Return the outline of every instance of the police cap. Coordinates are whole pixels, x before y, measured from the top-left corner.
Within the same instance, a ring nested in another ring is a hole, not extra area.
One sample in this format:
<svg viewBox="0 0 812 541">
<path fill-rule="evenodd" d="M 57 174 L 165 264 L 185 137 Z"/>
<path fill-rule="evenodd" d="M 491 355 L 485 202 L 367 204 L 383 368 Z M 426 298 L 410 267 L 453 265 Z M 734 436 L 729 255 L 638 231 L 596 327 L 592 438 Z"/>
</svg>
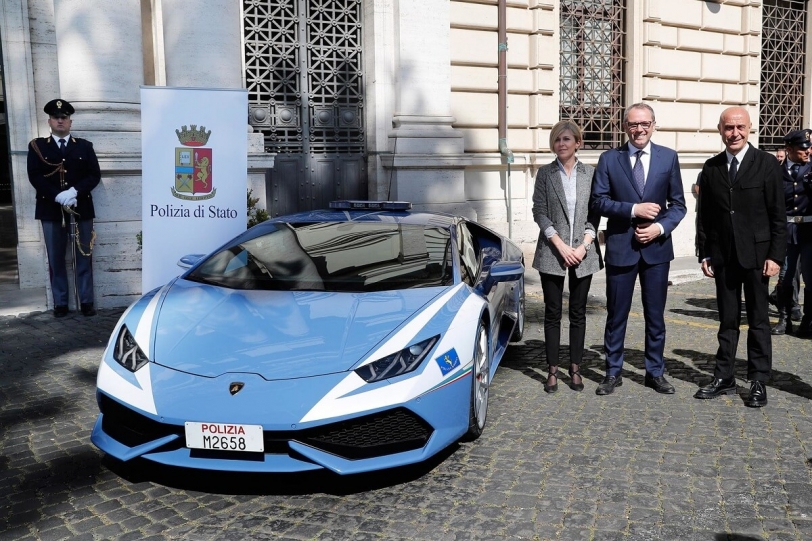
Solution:
<svg viewBox="0 0 812 541">
<path fill-rule="evenodd" d="M 805 149 L 812 147 L 812 141 L 809 139 L 812 135 L 812 130 L 808 129 L 801 130 L 794 130 L 784 137 L 784 141 L 787 146 L 790 146 Z"/>
<path fill-rule="evenodd" d="M 61 99 L 54 99 L 47 103 L 44 108 L 44 112 L 51 116 L 72 115 L 75 111 L 73 106 L 65 100 Z"/>
</svg>

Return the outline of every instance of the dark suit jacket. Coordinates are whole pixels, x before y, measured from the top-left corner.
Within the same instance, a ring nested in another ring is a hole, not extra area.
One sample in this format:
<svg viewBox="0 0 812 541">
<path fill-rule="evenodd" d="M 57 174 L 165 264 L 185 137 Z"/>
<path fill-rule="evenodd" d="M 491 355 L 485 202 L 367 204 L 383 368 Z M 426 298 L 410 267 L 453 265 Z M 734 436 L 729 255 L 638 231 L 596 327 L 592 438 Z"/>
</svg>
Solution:
<svg viewBox="0 0 812 541">
<path fill-rule="evenodd" d="M 783 265 L 786 248 L 786 216 L 782 173 L 779 163 L 775 157 L 748 144 L 749 148 L 739 168 L 735 182 L 732 186 L 729 181 L 726 155 L 724 151 L 706 161 L 700 174 L 699 205 L 696 242 L 699 261 L 710 256 L 712 266 L 725 265 L 737 261 L 743 268 L 750 269 L 762 268 L 767 258 Z"/>
<path fill-rule="evenodd" d="M 671 234 L 686 214 L 686 208 L 677 153 L 671 149 L 652 143 L 649 169 L 643 194 L 638 192 L 634 179 L 627 145 L 604 152 L 599 158 L 593 182 L 591 209 L 607 217 L 604 259 L 607 265 L 624 266 L 634 265 L 641 257 L 647 264 L 657 264 L 670 261 L 674 258 L 673 245 Z M 663 226 L 664 234 L 644 246 L 634 239 L 634 224 L 631 216 L 632 204 L 652 202 L 660 204 L 661 210 L 655 221 Z"/>
<path fill-rule="evenodd" d="M 67 145 L 64 158 L 57 144 L 50 136 L 33 139 L 29 144 L 27 163 L 29 180 L 36 190 L 35 219 L 59 221 L 63 219 L 61 206 L 53 200 L 62 191 L 73 186 L 77 191 L 77 203 L 76 210 L 81 220 L 96 218 L 91 192 L 100 183 L 100 167 L 91 142 L 81 138 L 71 137 Z M 58 167 L 64 159 L 65 186 L 61 186 Z M 38 148 L 42 158 L 34 151 L 34 145 Z"/>
<path fill-rule="evenodd" d="M 785 202 L 785 209 L 788 217 L 801 216 L 812 216 L 812 162 L 808 162 L 799 168 L 797 178 L 793 178 L 787 167 L 786 162 L 781 162 Z M 812 223 L 806 222 L 798 224 L 791 222 L 787 222 L 787 244 L 802 244 L 812 243 Z"/>
</svg>

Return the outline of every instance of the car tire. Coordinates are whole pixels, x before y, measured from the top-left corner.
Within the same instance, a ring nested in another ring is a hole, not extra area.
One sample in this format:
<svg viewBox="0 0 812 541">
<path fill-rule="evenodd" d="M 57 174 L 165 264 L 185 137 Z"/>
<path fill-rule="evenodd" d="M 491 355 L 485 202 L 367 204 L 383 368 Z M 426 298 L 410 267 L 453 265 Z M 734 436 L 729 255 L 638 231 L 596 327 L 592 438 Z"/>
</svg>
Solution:
<svg viewBox="0 0 812 541">
<path fill-rule="evenodd" d="M 472 441 L 477 439 L 482 433 L 486 423 L 490 382 L 490 351 L 488 335 L 488 330 L 484 322 L 480 322 L 477 330 L 472 369 L 472 384 L 471 399 L 469 407 L 469 427 L 463 441 Z"/>
<path fill-rule="evenodd" d="M 523 279 L 520 283 L 520 292 L 517 310 L 517 320 L 510 338 L 510 342 L 517 342 L 522 341 L 525 324 L 525 294 L 524 283 Z"/>
</svg>

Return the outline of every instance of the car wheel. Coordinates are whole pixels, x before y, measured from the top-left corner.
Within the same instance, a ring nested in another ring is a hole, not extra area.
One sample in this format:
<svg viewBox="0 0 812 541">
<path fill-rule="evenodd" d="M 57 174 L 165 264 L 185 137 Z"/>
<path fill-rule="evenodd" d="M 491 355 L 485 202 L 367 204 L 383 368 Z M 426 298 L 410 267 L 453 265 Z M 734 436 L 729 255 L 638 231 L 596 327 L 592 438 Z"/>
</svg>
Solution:
<svg viewBox="0 0 812 541">
<path fill-rule="evenodd" d="M 510 338 L 510 342 L 518 342 L 522 340 L 525 323 L 525 297 L 524 282 L 521 281 L 519 298 L 517 312 L 517 320 L 512 334 Z"/>
<path fill-rule="evenodd" d="M 472 371 L 472 389 L 469 410 L 469 427 L 464 439 L 468 441 L 473 441 L 481 435 L 486 422 L 490 382 L 490 352 L 487 327 L 481 321 L 477 332 Z"/>
</svg>

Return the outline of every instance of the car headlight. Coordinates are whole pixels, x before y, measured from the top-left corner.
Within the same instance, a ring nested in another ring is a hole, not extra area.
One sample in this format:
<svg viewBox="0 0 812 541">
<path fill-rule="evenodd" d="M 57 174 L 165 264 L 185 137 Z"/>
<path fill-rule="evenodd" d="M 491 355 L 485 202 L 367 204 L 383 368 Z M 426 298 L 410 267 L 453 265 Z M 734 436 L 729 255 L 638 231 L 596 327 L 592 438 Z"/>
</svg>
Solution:
<svg viewBox="0 0 812 541">
<path fill-rule="evenodd" d="M 370 383 L 397 376 L 410 372 L 416 369 L 432 349 L 435 344 L 439 339 L 439 335 L 409 346 L 400 351 L 363 366 L 355 370 L 355 371 L 361 378 Z"/>
<path fill-rule="evenodd" d="M 148 363 L 149 359 L 140 348 L 132 335 L 129 331 L 126 325 L 122 325 L 113 350 L 113 358 L 123 367 L 131 372 L 135 372 Z"/>
</svg>

